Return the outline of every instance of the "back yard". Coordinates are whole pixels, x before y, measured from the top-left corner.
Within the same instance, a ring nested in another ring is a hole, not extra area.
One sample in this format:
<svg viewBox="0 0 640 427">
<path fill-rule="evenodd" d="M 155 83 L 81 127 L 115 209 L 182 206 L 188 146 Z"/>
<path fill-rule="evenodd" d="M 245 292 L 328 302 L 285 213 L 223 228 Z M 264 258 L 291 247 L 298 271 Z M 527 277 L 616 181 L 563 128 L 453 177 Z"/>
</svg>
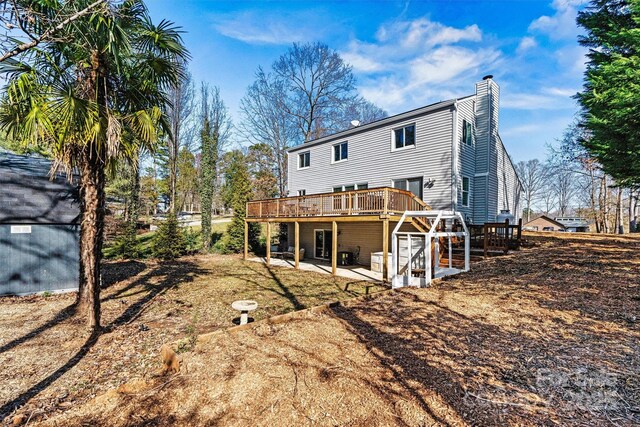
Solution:
<svg viewBox="0 0 640 427">
<path fill-rule="evenodd" d="M 161 343 L 229 325 L 231 300 L 247 296 L 269 302 L 256 318 L 361 294 L 363 285 L 350 286 L 350 293 L 342 292 L 343 282 L 324 276 L 271 269 L 232 258 L 194 257 L 172 264 L 111 264 L 109 284 L 105 294 L 106 320 L 112 330 L 95 341 L 76 332 L 77 325 L 64 314 L 72 296 L 2 300 L 0 355 L 3 411 L 7 414 L 30 399 L 18 412 L 48 425 L 311 425 L 637 425 L 640 421 L 640 239 L 568 234 L 538 242 L 537 247 L 474 264 L 471 272 L 440 282 L 430 288 L 382 292 L 323 309 L 296 313 L 283 323 L 258 322 L 250 327 L 217 332 L 183 353 L 183 366 L 179 374 L 163 376 L 154 374 L 159 368 L 158 348 Z"/>
<path fill-rule="evenodd" d="M 238 313 L 230 307 L 231 302 L 240 299 L 255 299 L 261 304 L 253 316 L 256 320 L 362 294 L 370 284 L 289 269 L 268 268 L 260 263 L 244 262 L 234 256 L 193 256 L 170 262 L 144 261 L 110 262 L 104 267 L 103 321 L 108 332 L 95 339 L 84 332 L 84 321 L 71 316 L 70 307 L 75 298 L 75 294 L 0 298 L 0 421 L 27 401 L 31 402 L 22 410 L 35 417 L 52 413 L 61 408 L 67 408 L 132 379 L 145 377 L 156 370 L 159 351 L 162 344 L 179 339 L 183 340 L 182 350 L 188 350 L 198 334 L 232 326 Z M 374 286 L 368 292 L 374 292 L 385 288 Z"/>
</svg>

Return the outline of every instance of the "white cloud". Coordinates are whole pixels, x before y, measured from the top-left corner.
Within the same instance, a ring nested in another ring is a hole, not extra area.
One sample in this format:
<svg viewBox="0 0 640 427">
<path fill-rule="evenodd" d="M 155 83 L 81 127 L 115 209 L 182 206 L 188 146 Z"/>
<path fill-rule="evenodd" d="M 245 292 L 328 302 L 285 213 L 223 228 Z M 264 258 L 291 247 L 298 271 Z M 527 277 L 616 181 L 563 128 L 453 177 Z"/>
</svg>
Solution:
<svg viewBox="0 0 640 427">
<path fill-rule="evenodd" d="M 530 36 L 527 36 L 522 38 L 517 48 L 516 53 L 521 54 L 531 49 L 536 47 L 538 44 L 535 38 Z"/>
<path fill-rule="evenodd" d="M 585 2 L 580 0 L 555 0 L 551 5 L 555 12 L 552 16 L 544 15 L 532 21 L 529 27 L 529 31 L 546 35 L 552 39 L 556 40 L 565 39 L 575 39 L 579 32 L 576 22 L 578 8 Z"/>
<path fill-rule="evenodd" d="M 578 92 L 578 90 L 571 88 L 546 87 L 548 88 L 542 88 L 542 92 L 549 95 L 563 97 L 570 97 L 574 95 Z"/>
<path fill-rule="evenodd" d="M 501 102 L 501 106 L 508 109 L 525 110 L 557 110 L 574 108 L 573 104 L 567 102 L 568 96 L 557 94 L 549 94 L 542 90 L 543 93 L 508 93 L 503 96 Z"/>
<path fill-rule="evenodd" d="M 295 42 L 305 42 L 319 39 L 322 35 L 317 28 L 313 29 L 302 26 L 299 22 L 306 22 L 306 18 L 300 17 L 285 16 L 281 14 L 269 15 L 249 11 L 233 14 L 213 16 L 213 25 L 214 29 L 225 36 L 250 44 L 263 44 L 286 45 Z"/>
<path fill-rule="evenodd" d="M 380 26 L 377 31 L 373 42 L 364 42 L 356 39 L 351 41 L 341 55 L 346 61 L 352 65 L 360 81 L 360 92 L 368 99 L 393 113 L 425 105 L 435 101 L 464 95 L 472 91 L 467 82 L 462 82 L 456 78 L 463 74 L 476 78 L 501 57 L 498 50 L 481 45 L 483 37 L 480 29 L 476 24 L 460 28 L 448 26 L 422 17 L 411 21 L 393 21 Z"/>
</svg>

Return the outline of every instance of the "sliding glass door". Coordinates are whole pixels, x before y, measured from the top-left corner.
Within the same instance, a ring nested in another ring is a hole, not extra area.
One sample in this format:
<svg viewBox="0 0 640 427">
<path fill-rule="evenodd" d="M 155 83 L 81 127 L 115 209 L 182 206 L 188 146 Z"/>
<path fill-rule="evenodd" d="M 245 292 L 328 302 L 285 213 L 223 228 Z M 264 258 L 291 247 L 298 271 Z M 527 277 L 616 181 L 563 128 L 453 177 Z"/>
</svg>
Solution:
<svg viewBox="0 0 640 427">
<path fill-rule="evenodd" d="M 314 253 L 315 258 L 326 259 L 331 259 L 332 241 L 332 230 L 314 230 L 315 234 L 314 244 L 315 248 Z"/>
</svg>

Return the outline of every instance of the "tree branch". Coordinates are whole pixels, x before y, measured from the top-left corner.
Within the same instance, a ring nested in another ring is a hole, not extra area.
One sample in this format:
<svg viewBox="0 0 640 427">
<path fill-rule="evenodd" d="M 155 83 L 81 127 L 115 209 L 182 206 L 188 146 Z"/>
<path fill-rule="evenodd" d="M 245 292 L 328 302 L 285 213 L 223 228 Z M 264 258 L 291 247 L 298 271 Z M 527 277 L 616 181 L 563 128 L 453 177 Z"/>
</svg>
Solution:
<svg viewBox="0 0 640 427">
<path fill-rule="evenodd" d="M 20 44 L 10 51 L 3 54 L 0 58 L 0 63 L 8 59 L 35 47 L 40 43 L 52 40 L 55 33 L 61 30 L 70 23 L 90 13 L 98 6 L 106 2 L 108 0 L 98 0 L 72 15 L 54 27 L 50 28 L 41 35 L 42 36 L 36 37 L 32 36 L 29 32 L 25 32 L 32 40 L 32 41 Z"/>
</svg>

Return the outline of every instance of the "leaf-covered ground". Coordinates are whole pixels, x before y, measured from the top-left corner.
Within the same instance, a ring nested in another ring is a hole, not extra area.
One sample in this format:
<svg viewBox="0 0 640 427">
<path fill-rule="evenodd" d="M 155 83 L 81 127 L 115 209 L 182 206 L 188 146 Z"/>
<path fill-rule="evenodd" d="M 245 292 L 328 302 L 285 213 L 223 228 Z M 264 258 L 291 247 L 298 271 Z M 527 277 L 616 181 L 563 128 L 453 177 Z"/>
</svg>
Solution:
<svg viewBox="0 0 640 427">
<path fill-rule="evenodd" d="M 183 367 L 177 375 L 152 376 L 115 388 L 86 403 L 74 404 L 39 420 L 48 425 L 371 425 L 613 425 L 628 426 L 640 424 L 640 238 L 566 234 L 539 242 L 535 247 L 473 264 L 471 272 L 440 282 L 429 288 L 384 292 L 319 311 L 294 313 L 286 323 L 257 322 L 250 328 L 231 329 L 214 334 L 183 355 Z"/>
<path fill-rule="evenodd" d="M 329 276 L 274 267 L 268 268 L 261 263 L 245 262 L 234 256 L 194 256 L 171 262 L 144 261 L 108 262 L 104 268 L 102 299 L 104 333 L 96 339 L 85 332 L 84 319 L 73 316 L 71 308 L 76 294 L 0 298 L 0 421 L 11 422 L 15 413 L 23 414 L 35 420 L 69 408 L 132 379 L 149 377 L 157 370 L 157 358 L 162 344 L 182 339 L 181 350 L 189 350 L 198 334 L 232 326 L 239 314 L 229 306 L 234 300 L 251 299 L 258 301 L 260 307 L 252 315 L 256 320 L 362 294 L 366 291 L 375 292 L 385 288 Z"/>
</svg>

